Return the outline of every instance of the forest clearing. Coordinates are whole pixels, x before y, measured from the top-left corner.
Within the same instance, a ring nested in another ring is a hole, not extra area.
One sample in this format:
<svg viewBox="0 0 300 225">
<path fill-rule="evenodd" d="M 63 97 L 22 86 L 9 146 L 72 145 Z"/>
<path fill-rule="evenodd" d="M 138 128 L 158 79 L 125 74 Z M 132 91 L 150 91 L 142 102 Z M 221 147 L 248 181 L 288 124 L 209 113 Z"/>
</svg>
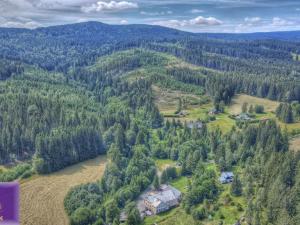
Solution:
<svg viewBox="0 0 300 225">
<path fill-rule="evenodd" d="M 230 107 L 229 108 L 229 113 L 234 114 L 238 114 L 242 112 L 242 106 L 244 103 L 248 103 L 249 107 L 251 105 L 263 105 L 265 109 L 265 112 L 275 112 L 275 111 L 279 104 L 279 102 L 270 100 L 268 99 L 250 96 L 251 95 L 239 94 L 241 95 L 237 95 L 232 99 L 232 103 Z"/>
<path fill-rule="evenodd" d="M 290 140 L 290 150 L 297 152 L 300 151 L 300 136 L 297 136 L 293 138 Z"/>
<path fill-rule="evenodd" d="M 65 211 L 63 202 L 66 195 L 71 187 L 90 182 L 94 182 L 101 178 L 104 172 L 106 161 L 106 157 L 100 155 L 99 157 L 68 167 L 60 171 L 50 174 L 52 175 L 38 176 L 22 181 L 20 187 L 21 191 L 20 196 L 21 209 L 20 212 L 22 225 L 31 225 L 36 224 L 51 225 L 55 224 L 60 225 L 69 225 L 69 220 Z"/>
</svg>

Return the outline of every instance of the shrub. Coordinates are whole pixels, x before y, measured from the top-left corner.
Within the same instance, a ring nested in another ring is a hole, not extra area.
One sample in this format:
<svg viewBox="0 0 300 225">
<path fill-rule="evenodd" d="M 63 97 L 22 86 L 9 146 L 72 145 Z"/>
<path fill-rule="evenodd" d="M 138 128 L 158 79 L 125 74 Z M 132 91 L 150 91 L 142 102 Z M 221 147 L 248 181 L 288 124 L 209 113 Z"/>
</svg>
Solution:
<svg viewBox="0 0 300 225">
<path fill-rule="evenodd" d="M 255 112 L 258 114 L 264 113 L 264 106 L 262 105 L 255 105 Z"/>
<path fill-rule="evenodd" d="M 195 220 L 202 220 L 206 218 L 206 210 L 202 207 L 198 209 L 194 209 L 192 212 L 192 215 Z"/>
<path fill-rule="evenodd" d="M 84 225 L 92 223 L 95 219 L 95 218 L 91 211 L 87 208 L 80 207 L 82 208 L 78 208 L 71 216 L 71 225 Z"/>
</svg>

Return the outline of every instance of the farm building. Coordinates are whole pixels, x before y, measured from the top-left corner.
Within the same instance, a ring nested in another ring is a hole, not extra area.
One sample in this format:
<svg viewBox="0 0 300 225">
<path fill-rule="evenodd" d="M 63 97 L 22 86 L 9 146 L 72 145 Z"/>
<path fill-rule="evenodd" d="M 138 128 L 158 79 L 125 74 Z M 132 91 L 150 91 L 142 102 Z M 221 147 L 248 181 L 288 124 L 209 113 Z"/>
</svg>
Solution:
<svg viewBox="0 0 300 225">
<path fill-rule="evenodd" d="M 164 212 L 175 206 L 179 205 L 179 204 L 181 197 L 181 192 L 173 187 L 169 185 L 162 185 L 159 190 L 154 192 L 150 192 L 145 196 L 144 201 L 146 208 L 154 214 L 160 214 L 158 213 Z"/>
<path fill-rule="evenodd" d="M 219 180 L 222 184 L 224 184 L 229 183 L 233 181 L 234 174 L 231 172 L 222 172 L 220 177 Z"/>
<path fill-rule="evenodd" d="M 237 120 L 246 121 L 251 120 L 250 116 L 246 113 L 242 113 L 237 116 L 236 117 Z"/>
</svg>

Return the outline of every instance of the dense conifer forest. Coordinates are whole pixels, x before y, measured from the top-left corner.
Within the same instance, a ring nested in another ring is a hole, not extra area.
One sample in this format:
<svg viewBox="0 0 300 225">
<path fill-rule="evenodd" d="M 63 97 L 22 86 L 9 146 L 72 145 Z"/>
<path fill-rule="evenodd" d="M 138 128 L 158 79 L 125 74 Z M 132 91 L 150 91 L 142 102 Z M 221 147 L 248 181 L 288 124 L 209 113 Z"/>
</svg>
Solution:
<svg viewBox="0 0 300 225">
<path fill-rule="evenodd" d="M 29 177 L 32 173 L 47 174 L 105 153 L 109 159 L 103 178 L 97 182 L 74 187 L 65 198 L 64 205 L 72 225 L 119 224 L 120 213 L 125 210 L 128 216 L 127 225 L 143 224 L 134 202 L 141 193 L 153 184 L 157 187 L 160 182 L 167 183 L 181 176 L 189 180 L 180 207 L 196 223 L 213 217 L 220 207 L 218 200 L 224 191 L 218 182 L 219 172 L 239 169 L 230 187 L 232 197 L 243 197 L 247 204 L 237 206 L 247 224 L 258 224 L 295 225 L 300 224 L 300 154 L 289 149 L 289 132 L 278 125 L 275 120 L 266 120 L 256 123 L 239 122 L 227 133 L 220 128 L 209 129 L 204 121 L 201 129 L 189 127 L 187 123 L 179 120 L 165 119 L 154 102 L 153 86 L 201 96 L 207 95 L 219 112 L 224 112 L 224 108 L 230 104 L 234 96 L 241 93 L 281 102 L 275 112 L 278 119 L 286 125 L 299 119 L 300 83 L 300 63 L 294 57 L 300 54 L 300 43 L 295 32 L 241 35 L 195 34 L 154 26 L 138 25 L 114 26 L 94 22 L 42 28 L 33 30 L 0 28 L 0 165 L 12 165 L 9 171 L 0 171 L 0 182 Z M 172 160 L 179 168 L 171 167 L 164 170 L 159 179 L 157 172 L 156 160 Z M 256 105 L 250 112 L 265 113 L 262 105 Z M 183 100 L 179 99 L 178 114 L 181 110 Z M 216 222 L 223 224 L 224 214 Z M 214 168 L 207 166 L 213 163 Z"/>
</svg>

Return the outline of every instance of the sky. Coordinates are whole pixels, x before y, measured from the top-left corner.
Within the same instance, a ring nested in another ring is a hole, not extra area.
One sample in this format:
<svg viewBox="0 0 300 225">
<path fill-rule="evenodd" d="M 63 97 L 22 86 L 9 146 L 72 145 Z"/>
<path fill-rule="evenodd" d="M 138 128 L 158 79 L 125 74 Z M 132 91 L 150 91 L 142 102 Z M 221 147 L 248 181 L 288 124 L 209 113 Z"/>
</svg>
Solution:
<svg viewBox="0 0 300 225">
<path fill-rule="evenodd" d="M 112 24 L 118 24 L 122 25 L 133 24 L 142 24 L 159 25 L 192 32 L 235 33 L 263 32 L 278 31 L 300 30 L 300 0 L 123 0 L 16 0 L 0 0 L 0 27 L 12 27 L 33 29 L 37 27 L 41 27 L 82 22 L 91 21 L 97 21 Z"/>
</svg>

